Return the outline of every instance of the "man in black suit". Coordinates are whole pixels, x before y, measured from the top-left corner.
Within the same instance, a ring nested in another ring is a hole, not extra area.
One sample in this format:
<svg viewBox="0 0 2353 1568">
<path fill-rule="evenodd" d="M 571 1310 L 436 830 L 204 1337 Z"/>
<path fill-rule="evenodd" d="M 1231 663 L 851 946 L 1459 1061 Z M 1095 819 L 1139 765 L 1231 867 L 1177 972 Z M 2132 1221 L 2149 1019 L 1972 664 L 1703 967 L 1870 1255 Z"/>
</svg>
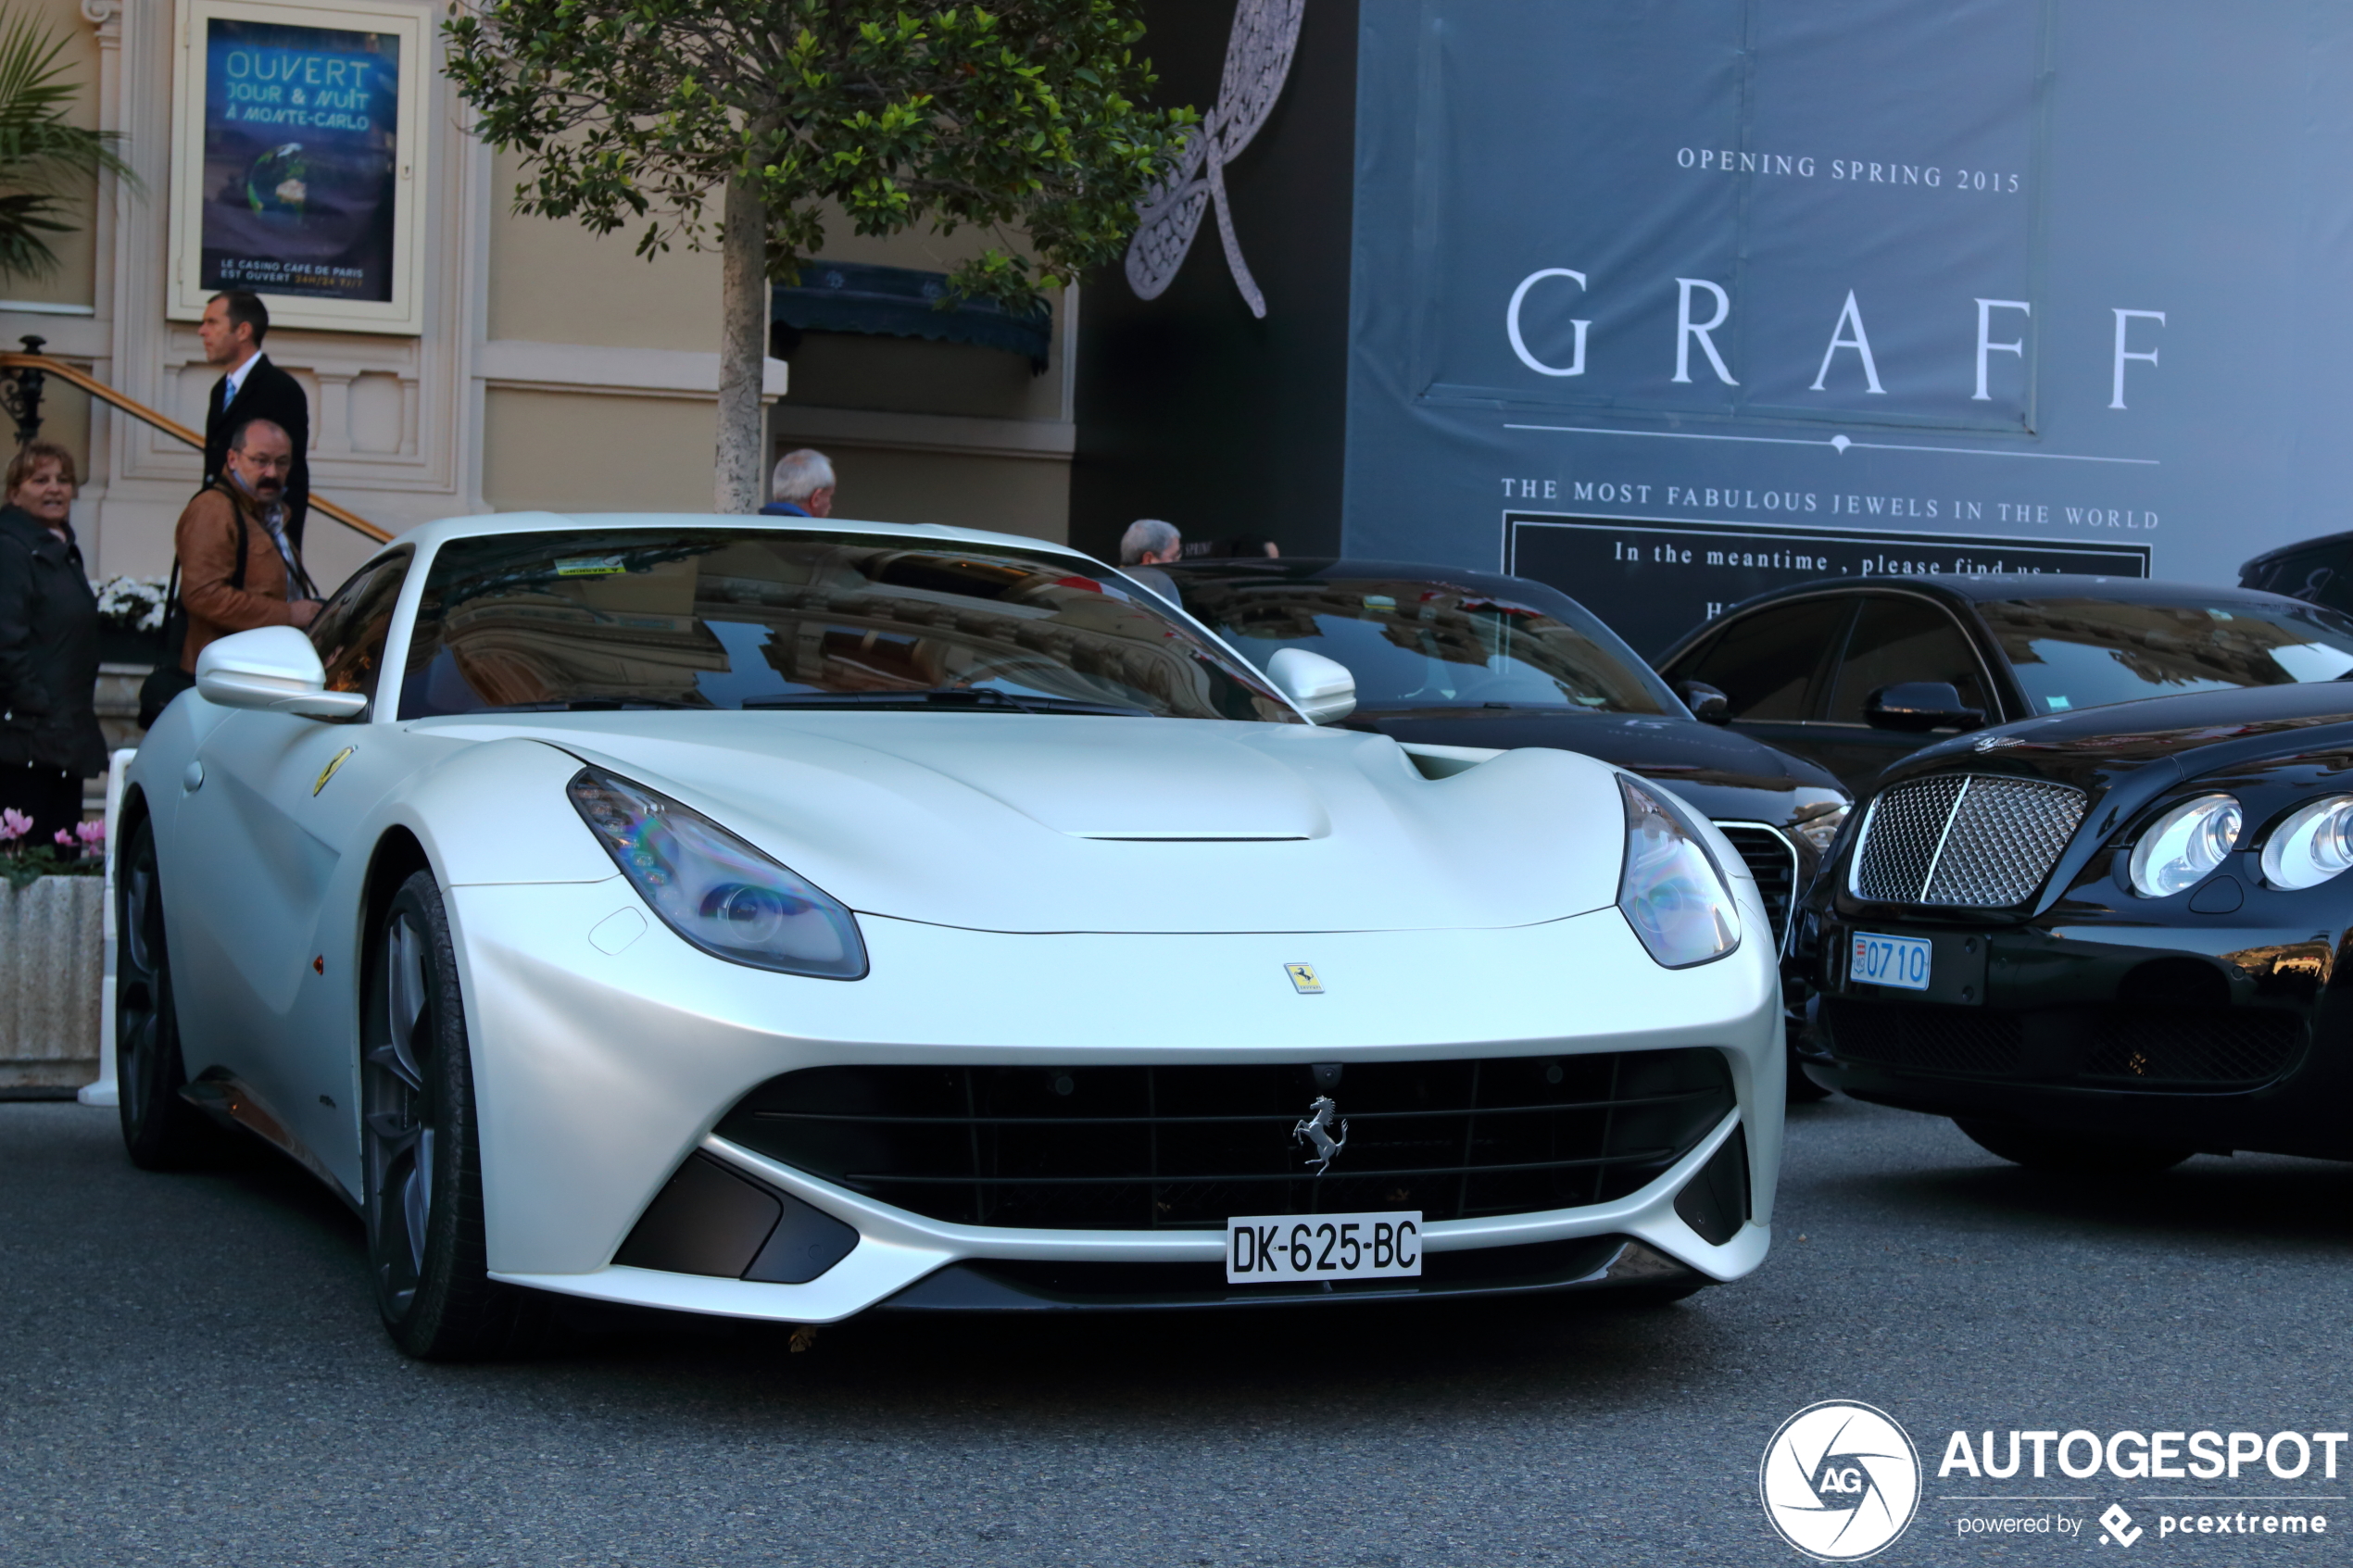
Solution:
<svg viewBox="0 0 2353 1568">
<path fill-rule="evenodd" d="M 285 533 L 298 553 L 301 545 L 308 494 L 308 449 L 309 433 L 308 399 L 299 383 L 260 353 L 270 325 L 266 307 L 256 294 L 240 290 L 217 295 L 208 301 L 197 329 L 208 362 L 226 371 L 208 398 L 206 430 L 205 483 L 216 484 L 223 471 L 231 436 L 252 420 L 266 420 L 284 429 L 293 445 L 294 466 L 283 493 Z"/>
</svg>

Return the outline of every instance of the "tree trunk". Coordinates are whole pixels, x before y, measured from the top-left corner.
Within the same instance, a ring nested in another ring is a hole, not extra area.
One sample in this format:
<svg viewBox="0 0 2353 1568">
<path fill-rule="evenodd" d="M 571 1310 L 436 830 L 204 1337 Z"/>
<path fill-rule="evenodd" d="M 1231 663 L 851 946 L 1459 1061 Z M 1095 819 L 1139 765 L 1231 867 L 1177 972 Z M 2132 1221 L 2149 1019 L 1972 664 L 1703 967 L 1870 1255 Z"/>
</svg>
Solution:
<svg viewBox="0 0 2353 1568">
<path fill-rule="evenodd" d="M 714 510 L 724 515 L 756 512 L 763 499 L 764 419 L 761 398 L 769 312 L 769 291 L 765 270 L 766 221 L 757 185 L 737 175 L 726 182 L 723 218 L 723 328 L 720 360 L 714 479 Z"/>
</svg>

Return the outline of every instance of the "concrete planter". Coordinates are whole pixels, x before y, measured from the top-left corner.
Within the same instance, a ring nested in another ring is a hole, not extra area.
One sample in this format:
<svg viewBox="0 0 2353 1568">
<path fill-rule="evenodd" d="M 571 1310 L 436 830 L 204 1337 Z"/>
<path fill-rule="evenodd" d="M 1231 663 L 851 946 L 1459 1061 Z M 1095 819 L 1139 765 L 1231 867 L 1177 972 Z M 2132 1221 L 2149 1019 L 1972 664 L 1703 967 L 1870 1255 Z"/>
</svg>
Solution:
<svg viewBox="0 0 2353 1568">
<path fill-rule="evenodd" d="M 100 1056 L 106 882 L 96 876 L 49 876 L 16 891 L 0 883 L 0 1088 L 74 1087 L 96 1077 Z"/>
</svg>

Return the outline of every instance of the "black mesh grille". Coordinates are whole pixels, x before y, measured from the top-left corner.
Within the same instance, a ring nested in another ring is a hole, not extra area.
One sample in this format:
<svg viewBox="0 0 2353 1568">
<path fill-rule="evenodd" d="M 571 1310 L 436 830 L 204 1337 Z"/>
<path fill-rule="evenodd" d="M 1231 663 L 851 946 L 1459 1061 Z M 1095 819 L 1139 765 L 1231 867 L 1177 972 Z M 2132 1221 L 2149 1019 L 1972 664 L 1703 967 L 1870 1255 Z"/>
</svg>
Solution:
<svg viewBox="0 0 2353 1568">
<path fill-rule="evenodd" d="M 1844 998 L 1824 998 L 1824 1015 L 1835 1056 L 1942 1073 L 1997 1075 L 2014 1073 L 2020 1070 L 2021 1031 L 2019 1014 L 1975 1008 L 1917 1004 L 1885 1004 Z"/>
<path fill-rule="evenodd" d="M 1869 804 L 1861 839 L 1856 849 L 1853 891 L 1863 898 L 1910 903 L 1925 885 L 1954 803 L 1961 792 L 1963 779 L 1945 774 L 1892 787 Z"/>
<path fill-rule="evenodd" d="M 2291 1013 L 2254 1009 L 2112 1008 L 2039 1015 L 2034 1078 L 2039 1082 L 2066 1082 L 2154 1090 L 2228 1090 L 2250 1088 L 2276 1079 L 2292 1065 L 2304 1041 L 2304 1025 Z M 1834 1057 L 1951 1075 L 2020 1076 L 2028 1014 L 1982 1008 L 1825 997 L 1822 1014 Z"/>
<path fill-rule="evenodd" d="M 1872 802 L 1856 854 L 1850 890 L 1867 899 L 1933 906 L 2006 908 L 2023 903 L 2040 888 L 2082 818 L 2087 797 L 2072 787 L 2036 781 L 1981 775 L 1942 775 L 1894 785 Z"/>
<path fill-rule="evenodd" d="M 2276 1078 L 2289 1067 L 2302 1041 L 2302 1023 L 2287 1013 L 2250 1009 L 2197 1012 L 2176 1010 L 2129 1010 L 2104 1015 L 2095 1031 L 2082 1076 L 2140 1086 L 2250 1086 Z"/>
<path fill-rule="evenodd" d="M 1770 827 L 1718 825 L 1754 876 L 1766 908 L 1777 947 L 1785 937 L 1791 907 L 1796 892 L 1796 853 L 1787 839 Z"/>
<path fill-rule="evenodd" d="M 1306 1064 L 1043 1067 L 837 1066 L 791 1073 L 757 1087 L 719 1123 L 718 1135 L 878 1200 L 947 1222 L 1005 1226 L 1129 1230 L 1221 1228 L 1229 1216 L 1415 1209 L 1429 1221 L 1543 1210 L 1604 1202 L 1633 1193 L 1667 1169 L 1734 1108 L 1733 1086 L 1721 1052 L 1692 1049 L 1454 1061 L 1349 1064 L 1327 1092 Z M 1293 1130 L 1325 1091 L 1348 1124 L 1345 1148 L 1317 1178 Z"/>
</svg>

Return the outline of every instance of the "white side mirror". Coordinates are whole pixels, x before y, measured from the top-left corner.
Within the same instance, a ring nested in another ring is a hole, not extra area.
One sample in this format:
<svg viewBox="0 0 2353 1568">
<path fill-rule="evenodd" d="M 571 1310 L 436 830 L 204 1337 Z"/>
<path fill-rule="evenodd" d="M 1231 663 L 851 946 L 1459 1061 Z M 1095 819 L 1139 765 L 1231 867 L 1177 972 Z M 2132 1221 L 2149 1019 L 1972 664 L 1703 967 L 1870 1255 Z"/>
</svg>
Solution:
<svg viewBox="0 0 2353 1568">
<path fill-rule="evenodd" d="M 324 671 L 315 649 L 304 633 L 288 625 L 259 628 L 225 636 L 208 644 L 198 657 L 195 672 L 196 689 L 205 699 L 224 707 L 284 712 L 316 719 L 341 719 L 358 716 L 369 704 L 365 693 L 328 691 L 324 689 Z"/>
<path fill-rule="evenodd" d="M 1355 681 L 1349 669 L 1332 659 L 1301 648 L 1285 646 L 1270 658 L 1265 668 L 1272 684 L 1316 724 L 1334 722 L 1351 714 L 1356 705 Z"/>
</svg>

